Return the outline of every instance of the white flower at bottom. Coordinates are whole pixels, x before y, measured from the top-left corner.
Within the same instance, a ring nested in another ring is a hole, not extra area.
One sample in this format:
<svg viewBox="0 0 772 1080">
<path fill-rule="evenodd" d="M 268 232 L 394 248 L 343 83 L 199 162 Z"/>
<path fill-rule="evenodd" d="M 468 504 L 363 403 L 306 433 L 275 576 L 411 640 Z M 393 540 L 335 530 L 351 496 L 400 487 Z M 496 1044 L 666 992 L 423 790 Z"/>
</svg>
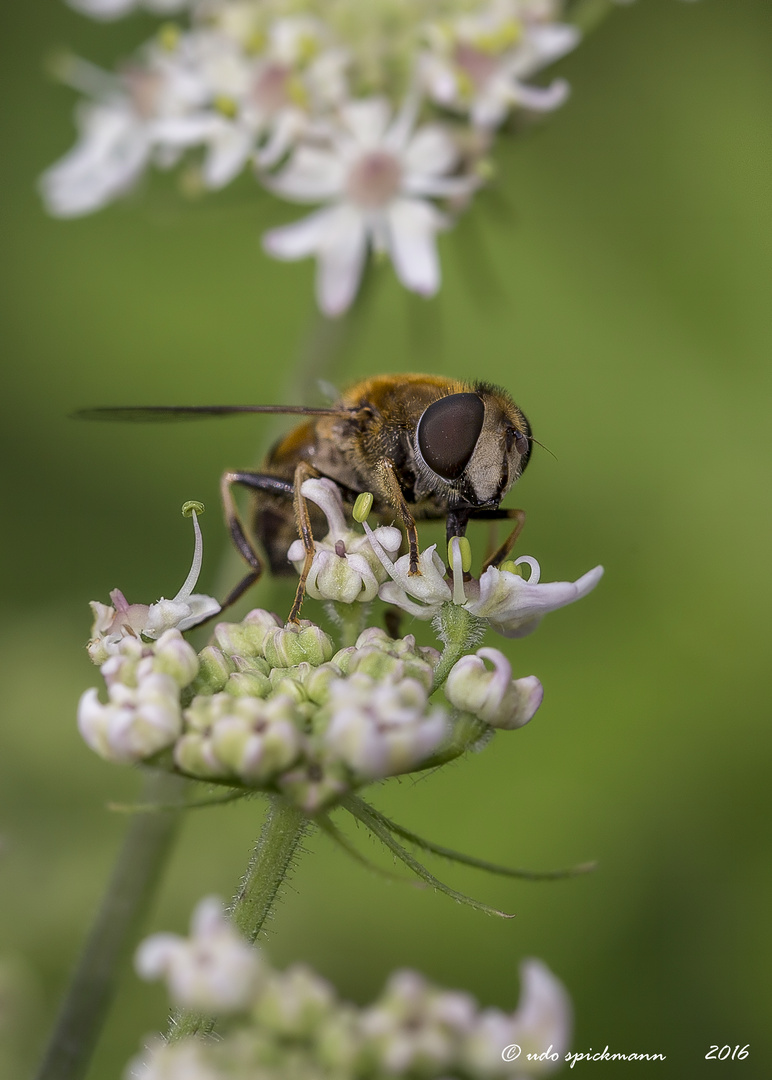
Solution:
<svg viewBox="0 0 772 1080">
<path fill-rule="evenodd" d="M 513 681 L 511 666 L 507 659 L 500 651 L 490 648 L 480 648 L 476 654 L 462 657 L 452 668 L 445 683 L 444 692 L 451 704 L 464 711 L 471 712 L 494 728 L 512 730 L 523 726 L 530 721 L 542 702 L 543 688 L 538 678 L 530 676 Z M 494 670 L 490 672 L 485 666 L 486 659 L 492 663 Z"/>
<path fill-rule="evenodd" d="M 318 260 L 317 299 L 324 314 L 338 316 L 349 307 L 357 291 L 369 246 L 390 255 L 400 282 L 408 289 L 429 296 L 437 292 L 441 280 L 434 235 L 449 224 L 429 198 L 468 194 L 477 183 L 473 179 L 448 176 L 458 164 L 459 155 L 453 140 L 440 125 L 426 125 L 413 134 L 416 101 L 412 98 L 390 124 L 390 107 L 384 98 L 373 98 L 348 102 L 340 109 L 341 125 L 330 129 L 330 147 L 299 145 L 284 170 L 266 183 L 278 195 L 297 202 L 328 202 L 332 204 L 295 223 L 267 232 L 263 240 L 266 251 L 279 259 L 294 260 L 315 254 Z"/>
<path fill-rule="evenodd" d="M 514 1077 L 522 1078 L 542 1076 L 557 1069 L 570 1045 L 572 1029 L 572 1010 L 570 998 L 563 984 L 539 959 L 527 959 L 520 965 L 521 989 L 518 1006 L 513 1015 L 494 1008 L 482 1010 L 463 1042 L 462 1059 L 471 1075 L 491 1077 Z M 514 1044 L 520 1047 L 520 1055 L 511 1063 L 502 1060 L 502 1050 Z M 537 1060 L 548 1051 L 554 1058 Z"/>
<path fill-rule="evenodd" d="M 252 1004 L 263 977 L 262 964 L 258 952 L 244 940 L 225 916 L 221 903 L 217 898 L 209 897 L 198 904 L 192 916 L 190 939 L 172 933 L 160 933 L 147 938 L 140 946 L 135 957 L 135 967 L 139 975 L 146 980 L 164 978 L 172 1001 L 179 1007 L 214 1014 L 245 1011 Z"/>
</svg>

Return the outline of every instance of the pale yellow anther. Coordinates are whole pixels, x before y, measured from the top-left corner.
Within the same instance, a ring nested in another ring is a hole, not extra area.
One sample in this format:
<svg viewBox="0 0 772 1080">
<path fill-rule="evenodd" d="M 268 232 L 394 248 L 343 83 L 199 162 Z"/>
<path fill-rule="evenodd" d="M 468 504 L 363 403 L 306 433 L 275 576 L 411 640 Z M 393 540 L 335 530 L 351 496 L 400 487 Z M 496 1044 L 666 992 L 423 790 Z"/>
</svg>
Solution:
<svg viewBox="0 0 772 1080">
<path fill-rule="evenodd" d="M 173 52 L 177 49 L 181 35 L 180 27 L 175 23 L 171 22 L 167 22 L 160 27 L 158 31 L 158 40 L 161 48 L 168 52 Z"/>
<path fill-rule="evenodd" d="M 217 95 L 214 100 L 214 105 L 215 109 L 227 118 L 231 119 L 236 116 L 238 109 L 237 101 L 225 95 Z"/>
<path fill-rule="evenodd" d="M 458 545 L 458 549 L 461 556 L 461 567 L 464 572 L 469 572 L 471 568 L 472 557 L 470 541 L 465 537 L 451 537 L 448 546 L 448 562 L 452 565 L 453 558 L 452 545 L 455 540 Z"/>
<path fill-rule="evenodd" d="M 356 522 L 361 523 L 365 521 L 369 515 L 373 505 L 374 498 L 372 492 L 362 492 L 356 499 L 352 512 L 352 517 Z"/>
<path fill-rule="evenodd" d="M 521 571 L 514 561 L 510 560 L 507 560 L 500 565 L 499 569 L 516 575 L 522 577 Z"/>
</svg>

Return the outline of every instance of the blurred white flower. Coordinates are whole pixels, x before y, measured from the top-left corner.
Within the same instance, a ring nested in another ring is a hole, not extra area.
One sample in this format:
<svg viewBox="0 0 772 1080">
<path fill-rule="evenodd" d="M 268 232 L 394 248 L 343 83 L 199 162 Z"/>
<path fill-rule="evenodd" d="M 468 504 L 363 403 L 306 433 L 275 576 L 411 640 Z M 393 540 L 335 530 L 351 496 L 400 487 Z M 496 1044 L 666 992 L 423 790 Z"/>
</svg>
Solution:
<svg viewBox="0 0 772 1080">
<path fill-rule="evenodd" d="M 422 57 L 421 74 L 428 94 L 440 105 L 469 115 L 474 126 L 485 129 L 498 128 L 513 107 L 521 106 L 536 111 L 554 110 L 565 101 L 570 88 L 564 80 L 556 80 L 545 88 L 526 85 L 525 80 L 575 47 L 580 39 L 579 31 L 570 25 L 545 21 L 544 2 L 530 3 L 526 0 L 495 0 L 477 11 L 465 14 L 456 19 L 427 25 L 429 47 Z"/>
<path fill-rule="evenodd" d="M 67 0 L 70 6 L 79 11 L 94 18 L 108 20 L 118 18 L 138 8 L 143 8 L 154 14 L 165 15 L 175 13 L 189 6 L 192 0 Z"/>
<path fill-rule="evenodd" d="M 139 975 L 146 980 L 164 978 L 171 999 L 178 1007 L 214 1014 L 245 1011 L 253 1001 L 263 977 L 263 966 L 257 951 L 245 941 L 225 916 L 221 902 L 216 897 L 208 897 L 198 904 L 191 919 L 191 937 L 186 939 L 171 933 L 159 933 L 147 938 L 140 946 L 135 957 L 135 967 Z"/>
<path fill-rule="evenodd" d="M 410 290 L 429 296 L 439 289 L 440 275 L 435 236 L 449 221 L 429 199 L 469 193 L 476 185 L 474 178 L 449 176 L 460 160 L 457 147 L 444 128 L 427 124 L 414 133 L 416 102 L 411 96 L 394 120 L 388 102 L 381 97 L 349 102 L 340 109 L 340 124 L 330 128 L 329 145 L 299 145 L 285 168 L 267 183 L 273 192 L 297 202 L 327 202 L 331 205 L 294 224 L 269 231 L 263 238 L 266 251 L 278 258 L 292 260 L 317 255 L 317 296 L 321 310 L 333 317 L 347 310 L 357 292 L 369 246 L 390 256 L 400 281 Z"/>
<path fill-rule="evenodd" d="M 40 176 L 40 190 L 49 211 L 59 217 L 79 216 L 101 208 L 133 187 L 150 161 L 168 167 L 176 163 L 178 152 L 157 147 L 152 125 L 160 118 L 184 113 L 202 103 L 203 85 L 185 48 L 166 49 L 154 41 L 146 49 L 142 60 L 126 68 L 117 75 L 108 74 L 78 59 L 66 59 L 62 65 L 62 79 L 97 99 L 80 105 L 77 115 L 80 138 L 76 146 Z"/>
</svg>

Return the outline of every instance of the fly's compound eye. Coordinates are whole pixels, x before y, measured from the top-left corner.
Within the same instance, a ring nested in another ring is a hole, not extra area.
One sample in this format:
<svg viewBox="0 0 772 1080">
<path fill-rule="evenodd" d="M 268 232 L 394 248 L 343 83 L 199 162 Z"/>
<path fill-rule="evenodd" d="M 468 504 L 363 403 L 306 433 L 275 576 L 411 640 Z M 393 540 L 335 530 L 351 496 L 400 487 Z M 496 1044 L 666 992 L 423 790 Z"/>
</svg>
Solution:
<svg viewBox="0 0 772 1080">
<path fill-rule="evenodd" d="M 417 432 L 418 449 L 426 465 L 439 476 L 448 481 L 456 480 L 462 475 L 472 456 L 483 426 L 485 414 L 485 407 L 480 397 L 474 393 L 461 393 L 439 399 L 424 411 L 418 423 Z"/>
</svg>

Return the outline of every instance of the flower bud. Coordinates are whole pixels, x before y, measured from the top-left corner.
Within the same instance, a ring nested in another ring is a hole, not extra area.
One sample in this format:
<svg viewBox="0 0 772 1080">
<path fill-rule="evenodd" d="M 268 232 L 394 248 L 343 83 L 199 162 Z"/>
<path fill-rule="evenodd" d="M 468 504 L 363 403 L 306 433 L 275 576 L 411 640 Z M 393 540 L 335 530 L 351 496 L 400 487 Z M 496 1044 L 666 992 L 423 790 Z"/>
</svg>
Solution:
<svg viewBox="0 0 772 1080">
<path fill-rule="evenodd" d="M 204 648 L 199 654 L 199 671 L 192 685 L 193 694 L 213 694 L 222 691 L 229 676 L 236 668 L 234 660 L 217 647 L 211 645 Z"/>
<path fill-rule="evenodd" d="M 471 713 L 495 728 L 511 730 L 524 726 L 533 716 L 542 702 L 544 687 L 534 675 L 513 681 L 511 677 L 511 665 L 504 655 L 496 649 L 481 648 L 475 656 L 463 656 L 451 669 L 445 685 L 445 696 L 456 708 Z M 486 658 L 495 666 L 490 672 L 483 663 Z"/>
<path fill-rule="evenodd" d="M 265 675 L 258 671 L 239 671 L 231 674 L 224 686 L 225 692 L 235 697 L 243 697 L 266 698 L 271 691 L 272 687 L 271 680 Z"/>
<path fill-rule="evenodd" d="M 202 779 L 226 779 L 232 777 L 233 771 L 218 756 L 215 752 L 212 737 L 211 729 L 198 730 L 191 729 L 181 736 L 174 745 L 174 760 L 177 767 L 187 774 Z"/>
<path fill-rule="evenodd" d="M 263 644 L 263 655 L 272 667 L 292 667 L 306 661 L 316 666 L 330 660 L 333 654 L 333 640 L 317 626 L 304 619 L 300 624 L 289 624 L 282 629 L 269 630 Z"/>
<path fill-rule="evenodd" d="M 333 662 L 329 662 L 317 667 L 313 667 L 303 681 L 303 687 L 309 700 L 317 705 L 322 705 L 329 699 L 330 687 L 333 682 L 341 678 L 342 674 L 341 669 Z"/>
<path fill-rule="evenodd" d="M 261 609 L 255 609 L 249 613 L 241 623 L 219 623 L 215 628 L 215 637 L 222 651 L 228 655 L 238 655 L 246 657 L 256 657 L 261 655 L 264 641 L 268 633 L 277 629 L 281 624 L 277 617 Z"/>
<path fill-rule="evenodd" d="M 279 777 L 276 782 L 278 788 L 284 795 L 308 814 L 313 814 L 334 804 L 341 796 L 349 791 L 351 786 L 349 782 L 346 769 L 342 762 L 332 760 L 328 761 L 315 761 L 304 763 Z"/>
<path fill-rule="evenodd" d="M 282 973 L 274 973 L 260 994 L 254 1009 L 254 1016 L 259 1026 L 266 1028 L 286 1038 L 299 1039 L 309 1039 L 320 1033 L 335 1008 L 336 996 L 333 987 L 309 968 L 301 964 L 297 964 Z"/>
<path fill-rule="evenodd" d="M 295 722 L 294 704 L 291 698 L 280 694 L 267 701 L 251 698 L 232 698 L 232 706 L 227 713 L 219 718 L 212 728 L 212 745 L 217 757 L 247 783 L 265 784 L 294 763 L 302 750 L 303 738 Z"/>
<path fill-rule="evenodd" d="M 355 673 L 331 684 L 329 702 L 316 718 L 327 725 L 322 737 L 328 751 L 347 765 L 359 779 L 376 779 L 409 771 L 430 756 L 444 740 L 447 728 L 445 713 L 440 709 L 427 710 L 427 691 L 421 683 L 413 679 L 402 679 L 397 682 L 380 682 L 360 672 Z"/>
<path fill-rule="evenodd" d="M 199 670 L 199 660 L 195 651 L 184 639 L 179 629 L 168 629 L 158 638 L 152 649 L 152 659 L 147 657 L 148 667 L 154 671 L 170 675 L 181 689 L 193 682 Z M 143 678 L 143 659 L 139 668 L 139 678 Z"/>
</svg>

